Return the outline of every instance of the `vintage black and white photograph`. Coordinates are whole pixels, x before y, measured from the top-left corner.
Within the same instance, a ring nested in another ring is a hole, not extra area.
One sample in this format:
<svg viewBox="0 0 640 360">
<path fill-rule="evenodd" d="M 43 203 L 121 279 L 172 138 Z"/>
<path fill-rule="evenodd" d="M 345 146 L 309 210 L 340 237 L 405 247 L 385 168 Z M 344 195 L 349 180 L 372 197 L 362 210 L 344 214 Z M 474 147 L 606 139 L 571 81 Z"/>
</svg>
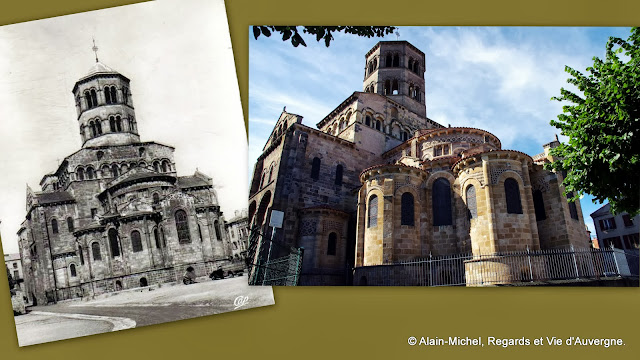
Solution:
<svg viewBox="0 0 640 360">
<path fill-rule="evenodd" d="M 627 180 L 637 178 L 637 158 L 632 145 L 638 123 L 633 112 L 637 103 L 638 29 L 631 28 L 310 26 L 253 26 L 250 31 L 249 130 L 249 221 L 251 228 L 252 285 L 514 286 L 638 286 L 638 188 Z M 601 88 L 616 96 L 593 97 Z M 600 104 L 605 108 L 583 108 L 581 103 Z M 588 66 L 602 66 L 593 75 Z M 579 76 L 583 73 L 594 77 L 588 81 Z"/>
<path fill-rule="evenodd" d="M 247 141 L 224 2 L 220 0 L 162 0 L 0 27 L 0 228 L 19 346 L 22 346 L 275 304 L 271 287 L 249 287 L 245 258 L 248 246 L 247 199 Z"/>
</svg>

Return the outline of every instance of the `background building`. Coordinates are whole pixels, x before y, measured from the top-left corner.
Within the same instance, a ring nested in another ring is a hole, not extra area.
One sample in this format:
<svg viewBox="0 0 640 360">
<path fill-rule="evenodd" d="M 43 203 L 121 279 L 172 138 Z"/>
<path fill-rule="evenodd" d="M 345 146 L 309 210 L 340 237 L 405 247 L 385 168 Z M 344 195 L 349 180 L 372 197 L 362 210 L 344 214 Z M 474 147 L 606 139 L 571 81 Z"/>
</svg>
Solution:
<svg viewBox="0 0 640 360">
<path fill-rule="evenodd" d="M 598 244 L 600 248 L 609 248 L 613 246 L 614 248 L 627 250 L 636 249 L 640 246 L 640 215 L 636 215 L 635 217 L 631 217 L 628 213 L 624 212 L 614 216 L 610 211 L 610 205 L 607 203 L 590 215 L 593 220 L 596 231 Z"/>
<path fill-rule="evenodd" d="M 283 110 L 255 165 L 249 194 L 249 223 L 260 228 L 263 234 L 271 234 L 273 229 L 268 226 L 271 210 L 284 211 L 284 228 L 275 232 L 276 239 L 292 246 L 304 248 L 301 284 L 339 285 L 352 283 L 351 270 L 356 267 L 356 277 L 370 266 L 411 260 L 433 255 L 450 255 L 471 252 L 475 254 L 495 254 L 504 252 L 589 246 L 579 202 L 567 202 L 562 184 L 563 175 L 543 170 L 542 163 L 553 160 L 547 151 L 558 144 L 557 140 L 543 146 L 544 152 L 533 157 L 518 151 L 502 149 L 500 140 L 488 131 L 465 127 L 445 127 L 429 118 L 425 102 L 425 54 L 407 41 L 384 41 L 376 44 L 365 56 L 363 92 L 356 91 L 317 124 L 317 130 L 303 125 L 301 116 Z"/>
<path fill-rule="evenodd" d="M 15 253 L 11 254 L 4 254 L 4 259 L 5 265 L 11 274 L 13 279 L 15 283 L 14 288 L 18 288 L 24 293 L 25 288 L 24 284 L 24 280 L 22 264 L 21 258 L 19 253 Z"/>
<path fill-rule="evenodd" d="M 33 303 L 42 304 L 63 299 L 180 280 L 187 266 L 194 266 L 198 275 L 204 275 L 221 266 L 228 266 L 232 253 L 227 241 L 223 218 L 211 178 L 197 171 L 191 176 L 177 176 L 173 147 L 155 142 L 140 140 L 129 78 L 97 61 L 75 84 L 72 91 L 75 100 L 79 133 L 82 140 L 82 148 L 64 158 L 56 170 L 42 177 L 40 193 L 27 186 L 26 218 L 18 232 L 20 253 L 23 260 L 26 294 Z"/>
<path fill-rule="evenodd" d="M 235 211 L 234 217 L 225 222 L 225 227 L 228 234 L 228 239 L 232 251 L 233 261 L 244 261 L 248 246 L 249 231 L 248 226 L 248 219 L 247 210 L 246 209 L 239 211 Z"/>
</svg>

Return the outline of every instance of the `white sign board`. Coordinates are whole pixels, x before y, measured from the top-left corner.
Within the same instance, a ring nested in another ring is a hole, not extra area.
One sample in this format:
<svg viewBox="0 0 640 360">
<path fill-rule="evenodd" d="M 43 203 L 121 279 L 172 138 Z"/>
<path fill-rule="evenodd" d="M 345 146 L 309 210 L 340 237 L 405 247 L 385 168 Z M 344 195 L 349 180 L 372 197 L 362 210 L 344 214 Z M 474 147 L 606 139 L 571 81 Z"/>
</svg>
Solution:
<svg viewBox="0 0 640 360">
<path fill-rule="evenodd" d="M 269 226 L 275 228 L 282 228 L 284 213 L 284 212 L 276 210 L 272 210 L 271 213 Z"/>
</svg>

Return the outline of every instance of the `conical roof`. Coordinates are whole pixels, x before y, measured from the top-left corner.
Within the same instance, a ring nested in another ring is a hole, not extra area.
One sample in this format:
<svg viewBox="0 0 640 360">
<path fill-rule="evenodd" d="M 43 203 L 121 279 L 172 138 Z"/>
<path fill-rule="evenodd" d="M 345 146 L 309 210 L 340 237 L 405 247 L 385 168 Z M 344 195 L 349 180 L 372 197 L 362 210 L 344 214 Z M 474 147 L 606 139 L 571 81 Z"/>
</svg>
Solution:
<svg viewBox="0 0 640 360">
<path fill-rule="evenodd" d="M 89 70 L 87 74 L 87 76 L 89 76 L 98 73 L 116 73 L 118 72 L 114 70 L 104 64 L 100 62 L 96 62 Z"/>
</svg>

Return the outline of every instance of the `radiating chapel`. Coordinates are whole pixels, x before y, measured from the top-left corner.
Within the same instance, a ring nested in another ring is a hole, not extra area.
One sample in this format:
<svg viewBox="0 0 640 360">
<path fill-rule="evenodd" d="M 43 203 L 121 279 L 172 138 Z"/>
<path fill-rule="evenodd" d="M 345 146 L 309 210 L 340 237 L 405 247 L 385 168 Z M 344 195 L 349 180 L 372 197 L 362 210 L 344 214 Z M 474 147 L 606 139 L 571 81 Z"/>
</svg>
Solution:
<svg viewBox="0 0 640 360">
<path fill-rule="evenodd" d="M 43 176 L 38 193 L 27 186 L 26 217 L 18 233 L 28 298 L 37 304 L 180 280 L 187 266 L 193 266 L 200 276 L 231 262 L 232 251 L 224 229 L 224 221 L 211 178 L 197 171 L 192 176 L 177 176 L 173 147 L 152 141 L 141 141 L 132 98 L 130 79 L 98 61 L 98 57 L 87 74 L 78 80 L 72 90 L 76 105 L 78 127 L 83 147 L 66 157 L 54 171 Z"/>
<path fill-rule="evenodd" d="M 384 41 L 376 44 L 365 56 L 363 90 L 354 92 L 317 124 L 315 129 L 302 124 L 302 116 L 283 111 L 255 165 L 249 196 L 249 220 L 251 225 L 260 227 L 265 234 L 271 234 L 269 219 L 272 210 L 284 211 L 284 227 L 276 232 L 276 239 L 304 249 L 301 284 L 339 285 L 353 283 L 353 269 L 433 256 L 463 253 L 488 254 L 516 251 L 589 246 L 579 202 L 569 202 L 563 194 L 563 174 L 544 170 L 542 164 L 553 160 L 548 150 L 559 144 L 556 140 L 544 145 L 542 153 L 532 156 L 516 150 L 502 149 L 501 140 L 487 130 L 465 127 L 445 127 L 428 117 L 425 100 L 425 54 L 407 41 Z"/>
</svg>

